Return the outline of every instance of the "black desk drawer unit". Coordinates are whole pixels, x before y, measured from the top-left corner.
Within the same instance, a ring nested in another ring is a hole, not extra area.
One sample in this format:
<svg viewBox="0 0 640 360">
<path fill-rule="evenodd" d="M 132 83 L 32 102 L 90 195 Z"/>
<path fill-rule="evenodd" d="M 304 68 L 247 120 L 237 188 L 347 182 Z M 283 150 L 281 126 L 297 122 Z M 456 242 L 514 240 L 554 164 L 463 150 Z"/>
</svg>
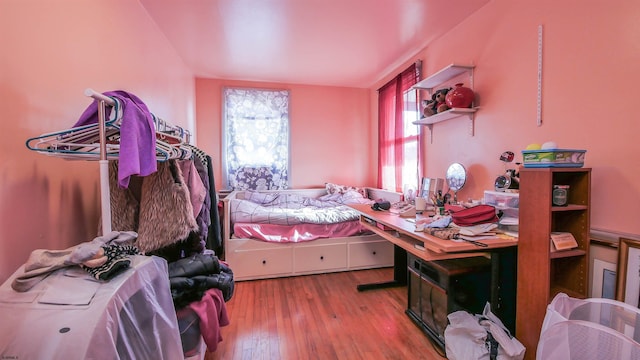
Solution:
<svg viewBox="0 0 640 360">
<path fill-rule="evenodd" d="M 481 256 L 455 259 L 432 261 L 425 261 L 408 253 L 408 308 L 405 312 L 414 322 L 444 350 L 444 331 L 448 322 L 447 315 L 458 310 L 465 310 L 474 314 L 481 313 L 485 305 L 490 299 L 491 288 L 490 259 Z"/>
</svg>

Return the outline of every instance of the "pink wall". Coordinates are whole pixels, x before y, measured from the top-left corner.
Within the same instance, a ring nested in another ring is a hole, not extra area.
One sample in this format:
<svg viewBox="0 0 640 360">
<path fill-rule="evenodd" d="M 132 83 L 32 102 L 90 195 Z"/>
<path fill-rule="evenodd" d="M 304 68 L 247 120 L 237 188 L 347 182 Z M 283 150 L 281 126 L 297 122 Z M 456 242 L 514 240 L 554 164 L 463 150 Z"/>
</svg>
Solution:
<svg viewBox="0 0 640 360">
<path fill-rule="evenodd" d="M 476 65 L 474 82 L 480 108 L 475 118 L 475 137 L 468 134 L 469 120 L 462 118 L 434 125 L 433 143 L 426 142 L 424 165 L 428 177 L 443 177 L 449 163 L 460 162 L 468 168 L 470 179 L 459 195 L 459 199 L 480 198 L 485 189 L 492 189 L 495 177 L 504 171 L 498 155 L 507 149 L 516 152 L 518 162 L 522 159 L 520 151 L 530 144 L 553 140 L 562 148 L 586 149 L 586 167 L 592 167 L 592 227 L 640 235 L 640 180 L 640 144 L 638 137 L 640 126 L 637 120 L 638 86 L 640 82 L 640 26 L 637 15 L 640 11 L 640 2 L 623 0 L 607 1 L 528 1 L 494 0 L 415 56 L 424 62 L 423 73 L 427 76 L 452 63 L 472 64 Z M 542 126 L 536 126 L 537 52 L 537 31 L 540 24 L 544 26 Z M 393 72 L 390 76 L 403 69 L 406 65 Z"/>
<path fill-rule="evenodd" d="M 36 248 L 63 249 L 78 243 L 91 240 L 96 236 L 99 211 L 98 162 L 68 161 L 38 154 L 25 148 L 25 139 L 49 132 L 70 128 L 91 101 L 82 92 L 88 87 L 101 91 L 123 89 L 134 93 L 144 100 L 154 113 L 176 124 L 193 129 L 194 117 L 194 81 L 192 75 L 137 1 L 119 0 L 73 0 L 61 1 L 39 0 L 3 0 L 0 4 L 0 29 L 2 49 L 0 60 L 0 107 L 2 111 L 0 141 L 0 282 L 4 281 Z"/>
<path fill-rule="evenodd" d="M 238 81 L 229 81 L 198 78 L 196 82 L 196 107 L 198 146 L 212 156 L 215 164 L 221 164 L 222 144 L 221 128 L 222 124 L 222 88 L 227 87 L 243 87 L 290 90 L 291 160 L 291 188 L 315 187 L 321 187 L 327 182 L 367 186 L 375 186 L 376 140 L 373 130 L 376 124 L 368 110 L 370 101 L 368 90 L 362 89 Z M 225 187 L 222 181 L 221 166 L 215 166 L 216 185 L 219 189 Z"/>
</svg>

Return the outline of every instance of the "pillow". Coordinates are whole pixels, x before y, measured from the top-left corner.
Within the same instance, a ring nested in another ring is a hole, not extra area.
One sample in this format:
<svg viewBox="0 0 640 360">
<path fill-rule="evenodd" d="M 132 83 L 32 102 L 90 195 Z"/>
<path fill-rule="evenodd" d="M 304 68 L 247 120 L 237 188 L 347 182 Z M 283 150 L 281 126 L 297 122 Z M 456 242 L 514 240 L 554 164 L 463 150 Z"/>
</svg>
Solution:
<svg viewBox="0 0 640 360">
<path fill-rule="evenodd" d="M 349 191 L 355 191 L 362 195 L 363 199 L 367 197 L 366 190 L 365 188 L 359 187 L 355 187 L 349 186 L 330 183 L 325 183 L 326 191 L 327 189 L 327 194 L 344 194 Z"/>
</svg>

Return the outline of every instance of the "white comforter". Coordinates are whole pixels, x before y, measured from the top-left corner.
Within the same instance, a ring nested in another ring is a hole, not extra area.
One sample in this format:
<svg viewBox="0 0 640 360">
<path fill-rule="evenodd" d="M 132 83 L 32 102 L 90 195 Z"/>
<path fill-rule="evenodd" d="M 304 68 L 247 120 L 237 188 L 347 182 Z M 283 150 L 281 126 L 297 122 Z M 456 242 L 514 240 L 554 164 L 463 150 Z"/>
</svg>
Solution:
<svg viewBox="0 0 640 360">
<path fill-rule="evenodd" d="M 304 197 L 296 194 L 280 193 L 271 194 L 246 191 L 244 200 L 231 199 L 230 204 L 231 223 L 254 223 L 286 225 L 291 225 L 304 223 L 321 224 L 332 224 L 359 219 L 359 214 L 346 204 L 372 204 L 372 200 L 364 198 L 361 194 L 355 191 L 349 191 L 343 194 L 335 194 L 327 195 L 317 198 Z"/>
</svg>

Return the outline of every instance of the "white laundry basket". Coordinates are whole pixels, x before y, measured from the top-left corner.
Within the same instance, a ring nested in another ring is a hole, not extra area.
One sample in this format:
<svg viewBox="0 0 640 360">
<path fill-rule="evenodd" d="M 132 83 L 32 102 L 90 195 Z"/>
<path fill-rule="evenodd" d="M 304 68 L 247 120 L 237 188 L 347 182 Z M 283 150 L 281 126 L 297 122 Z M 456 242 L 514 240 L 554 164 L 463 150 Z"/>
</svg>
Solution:
<svg viewBox="0 0 640 360">
<path fill-rule="evenodd" d="M 547 308 L 547 312 L 542 327 L 541 334 L 537 349 L 536 360 L 567 360 L 571 359 L 590 360 L 622 359 L 629 360 L 640 360 L 640 309 L 618 301 L 600 298 L 578 299 L 570 297 L 563 293 L 559 293 L 553 300 Z"/>
</svg>

